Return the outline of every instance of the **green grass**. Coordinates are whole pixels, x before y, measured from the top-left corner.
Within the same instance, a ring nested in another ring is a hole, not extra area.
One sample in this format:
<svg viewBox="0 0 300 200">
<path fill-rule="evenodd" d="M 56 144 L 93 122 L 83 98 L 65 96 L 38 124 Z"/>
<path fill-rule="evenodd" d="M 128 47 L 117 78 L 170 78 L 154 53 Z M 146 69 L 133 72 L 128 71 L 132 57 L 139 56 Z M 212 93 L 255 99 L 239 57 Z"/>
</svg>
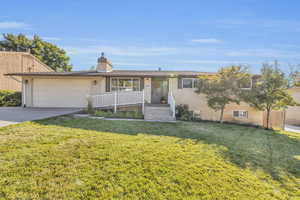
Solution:
<svg viewBox="0 0 300 200">
<path fill-rule="evenodd" d="M 128 121 L 112 121 L 85 119 L 74 119 L 67 117 L 26 123 L 0 128 L 0 199 L 172 199 L 235 199 L 239 200 L 250 199 L 300 199 L 300 134 L 284 132 L 268 131 L 260 129 L 227 124 L 186 122 L 170 123 L 136 122 Z"/>
<path fill-rule="evenodd" d="M 115 113 L 111 111 L 105 111 L 100 110 L 96 111 L 94 115 L 96 116 L 108 118 L 121 118 L 138 119 L 142 119 L 144 118 L 142 113 L 141 112 L 133 111 L 119 111 Z"/>
</svg>

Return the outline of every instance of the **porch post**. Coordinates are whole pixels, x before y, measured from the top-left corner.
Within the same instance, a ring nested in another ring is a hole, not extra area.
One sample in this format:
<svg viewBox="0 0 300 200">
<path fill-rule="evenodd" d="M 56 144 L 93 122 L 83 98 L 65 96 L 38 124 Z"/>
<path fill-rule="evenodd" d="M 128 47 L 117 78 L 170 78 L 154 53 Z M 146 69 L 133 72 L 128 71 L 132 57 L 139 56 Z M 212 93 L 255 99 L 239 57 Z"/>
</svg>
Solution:
<svg viewBox="0 0 300 200">
<path fill-rule="evenodd" d="M 145 100 L 145 93 L 143 88 L 142 95 L 142 113 L 144 114 Z"/>
<path fill-rule="evenodd" d="M 23 78 L 22 83 L 22 87 L 23 93 L 22 91 L 23 97 L 23 107 L 26 107 L 26 94 L 27 96 L 26 89 L 26 82 Z"/>
<path fill-rule="evenodd" d="M 115 93 L 114 98 L 114 113 L 118 112 L 117 111 L 117 91 L 115 91 L 114 95 Z"/>
</svg>

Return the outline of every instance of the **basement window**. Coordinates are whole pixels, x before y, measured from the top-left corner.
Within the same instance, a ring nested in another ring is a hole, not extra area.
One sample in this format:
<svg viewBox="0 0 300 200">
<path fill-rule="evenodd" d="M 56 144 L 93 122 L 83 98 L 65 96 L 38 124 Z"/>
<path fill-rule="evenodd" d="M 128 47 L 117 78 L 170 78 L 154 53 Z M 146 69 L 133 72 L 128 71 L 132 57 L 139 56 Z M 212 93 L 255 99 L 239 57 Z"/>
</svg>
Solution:
<svg viewBox="0 0 300 200">
<path fill-rule="evenodd" d="M 248 118 L 248 111 L 233 111 L 233 116 L 236 118 Z"/>
</svg>

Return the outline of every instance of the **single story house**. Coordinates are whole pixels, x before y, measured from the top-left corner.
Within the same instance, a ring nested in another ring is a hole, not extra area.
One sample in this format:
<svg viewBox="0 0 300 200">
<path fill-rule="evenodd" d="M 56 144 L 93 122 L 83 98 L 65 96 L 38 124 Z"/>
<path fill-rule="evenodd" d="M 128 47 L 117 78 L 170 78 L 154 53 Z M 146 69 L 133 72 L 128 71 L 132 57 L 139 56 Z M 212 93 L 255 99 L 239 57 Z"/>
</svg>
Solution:
<svg viewBox="0 0 300 200">
<path fill-rule="evenodd" d="M 18 52 L 0 51 L 0 90 L 10 90 L 21 91 L 22 89 L 22 80 L 20 77 L 12 76 L 5 76 L 5 74 L 10 73 L 15 73 L 20 72 L 24 73 L 29 72 L 54 72 L 51 68 L 29 53 L 27 52 Z"/>
<path fill-rule="evenodd" d="M 142 105 L 146 120 L 170 120 L 174 119 L 176 105 L 184 104 L 188 105 L 190 110 L 194 111 L 201 120 L 218 120 L 220 114 L 207 106 L 205 95 L 196 93 L 195 83 L 198 76 L 205 74 L 213 74 L 206 72 L 184 71 L 164 71 L 160 70 L 154 71 L 124 70 L 113 70 L 113 65 L 102 55 L 98 60 L 97 69 L 93 71 L 59 72 L 33 72 L 13 73 L 7 74 L 10 76 L 18 76 L 22 77 L 23 83 L 23 105 L 29 107 L 86 107 L 90 98 L 94 107 L 104 107 L 111 106 L 115 108 L 119 106 L 133 105 L 137 104 Z M 265 114 L 252 108 L 246 103 L 239 104 L 241 105 L 233 104 L 227 106 L 224 115 L 224 120 L 230 122 L 245 123 L 263 126 L 265 122 Z M 281 126 L 283 125 L 273 122 L 271 117 L 271 123 L 275 126 Z"/>
</svg>

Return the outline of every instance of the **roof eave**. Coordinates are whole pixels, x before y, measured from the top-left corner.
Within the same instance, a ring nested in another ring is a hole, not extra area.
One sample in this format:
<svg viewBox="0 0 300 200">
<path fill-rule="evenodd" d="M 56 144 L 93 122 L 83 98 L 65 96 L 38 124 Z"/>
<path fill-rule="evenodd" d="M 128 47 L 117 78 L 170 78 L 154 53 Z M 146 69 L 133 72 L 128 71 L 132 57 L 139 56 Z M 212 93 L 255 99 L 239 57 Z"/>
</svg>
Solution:
<svg viewBox="0 0 300 200">
<path fill-rule="evenodd" d="M 62 77 L 146 77 L 144 78 L 161 77 L 172 78 L 179 77 L 197 77 L 201 75 L 187 75 L 183 74 L 173 75 L 165 75 L 159 74 L 155 75 L 139 74 L 39 74 L 21 73 L 10 73 L 8 74 L 3 74 L 6 76 L 12 76 L 31 77 L 53 77 L 57 76 Z"/>
</svg>

